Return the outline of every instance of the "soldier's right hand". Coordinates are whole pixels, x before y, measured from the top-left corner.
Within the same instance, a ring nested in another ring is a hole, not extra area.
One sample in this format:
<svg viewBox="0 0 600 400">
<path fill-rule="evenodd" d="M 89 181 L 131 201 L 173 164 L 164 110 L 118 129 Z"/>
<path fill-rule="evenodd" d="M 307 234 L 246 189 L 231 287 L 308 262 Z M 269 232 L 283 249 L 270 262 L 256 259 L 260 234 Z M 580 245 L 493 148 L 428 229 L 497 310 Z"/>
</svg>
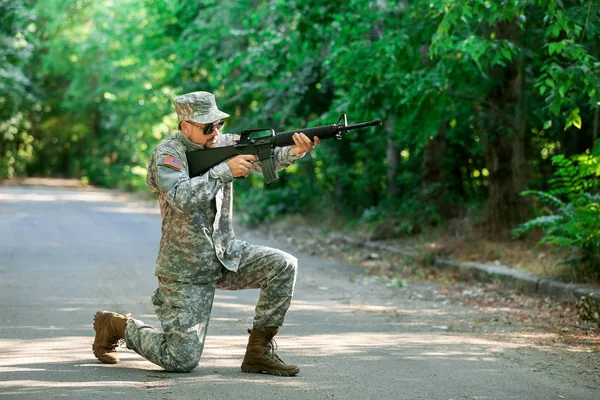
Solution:
<svg viewBox="0 0 600 400">
<path fill-rule="evenodd" d="M 250 171 L 253 167 L 253 163 L 258 160 L 256 156 L 252 155 L 246 155 L 242 154 L 234 157 L 227 161 L 227 164 L 232 172 L 233 177 L 246 177 Z"/>
</svg>

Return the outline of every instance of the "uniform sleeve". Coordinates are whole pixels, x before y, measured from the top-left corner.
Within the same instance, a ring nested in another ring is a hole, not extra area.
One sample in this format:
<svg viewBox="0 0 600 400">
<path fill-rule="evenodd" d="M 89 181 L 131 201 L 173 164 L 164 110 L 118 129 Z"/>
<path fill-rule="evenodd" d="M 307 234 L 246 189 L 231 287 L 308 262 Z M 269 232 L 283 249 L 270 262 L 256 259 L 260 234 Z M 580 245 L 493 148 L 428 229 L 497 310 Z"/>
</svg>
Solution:
<svg viewBox="0 0 600 400">
<path fill-rule="evenodd" d="M 297 160 L 303 157 L 305 153 L 300 156 L 295 155 L 291 152 L 292 146 L 287 146 L 282 148 L 275 148 L 274 152 L 275 154 L 276 166 L 278 170 L 284 169 L 293 164 Z"/>
<path fill-rule="evenodd" d="M 227 183 L 232 181 L 233 177 L 231 171 L 225 162 L 219 164 L 212 168 L 207 173 L 190 179 L 185 157 L 173 150 L 168 150 L 157 153 L 154 158 L 152 168 L 154 168 L 155 183 L 159 193 L 165 193 L 168 201 L 173 207 L 183 212 L 189 213 L 197 209 L 199 204 L 210 201 L 214 198 L 219 190 Z"/>
</svg>

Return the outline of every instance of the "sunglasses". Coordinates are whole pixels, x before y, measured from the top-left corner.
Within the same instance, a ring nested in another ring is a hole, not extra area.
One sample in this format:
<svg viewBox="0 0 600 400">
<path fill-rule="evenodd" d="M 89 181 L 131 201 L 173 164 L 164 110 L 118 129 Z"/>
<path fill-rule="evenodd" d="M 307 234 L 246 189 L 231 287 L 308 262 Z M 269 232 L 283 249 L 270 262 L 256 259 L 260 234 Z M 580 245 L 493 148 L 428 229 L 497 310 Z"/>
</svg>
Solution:
<svg viewBox="0 0 600 400">
<path fill-rule="evenodd" d="M 224 122 L 223 120 L 219 120 L 219 121 L 214 122 L 204 127 L 202 127 L 190 121 L 187 121 L 191 124 L 198 128 L 202 129 L 205 135 L 209 135 L 215 129 L 219 130 L 224 126 Z"/>
</svg>

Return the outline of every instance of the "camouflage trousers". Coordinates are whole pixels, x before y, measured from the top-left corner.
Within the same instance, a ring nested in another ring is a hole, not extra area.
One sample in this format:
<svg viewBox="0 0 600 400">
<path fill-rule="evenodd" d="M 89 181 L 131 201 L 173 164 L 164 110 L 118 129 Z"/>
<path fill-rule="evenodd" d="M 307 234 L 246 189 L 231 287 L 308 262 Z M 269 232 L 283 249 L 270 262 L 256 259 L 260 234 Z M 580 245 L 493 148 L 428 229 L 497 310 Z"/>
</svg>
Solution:
<svg viewBox="0 0 600 400">
<path fill-rule="evenodd" d="M 162 325 L 162 331 L 133 318 L 126 325 L 125 336 L 127 347 L 152 362 L 171 372 L 189 372 L 197 366 L 203 351 L 204 343 L 216 289 L 233 290 L 260 288 L 260 295 L 255 311 L 253 326 L 259 328 L 267 326 L 281 326 L 291 302 L 297 273 L 297 259 L 283 251 L 263 246 L 249 245 L 243 251 L 238 272 L 224 270 L 223 275 L 217 282 L 196 284 L 159 280 L 158 288 L 152 297 L 155 312 Z"/>
</svg>

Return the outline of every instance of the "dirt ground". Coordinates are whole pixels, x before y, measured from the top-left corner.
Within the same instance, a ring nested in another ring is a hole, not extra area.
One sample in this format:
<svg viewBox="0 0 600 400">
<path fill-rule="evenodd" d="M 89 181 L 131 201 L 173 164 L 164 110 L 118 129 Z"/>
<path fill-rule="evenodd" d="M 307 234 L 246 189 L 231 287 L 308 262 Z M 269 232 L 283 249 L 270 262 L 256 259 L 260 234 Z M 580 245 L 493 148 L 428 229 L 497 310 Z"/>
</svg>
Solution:
<svg viewBox="0 0 600 400">
<path fill-rule="evenodd" d="M 352 281 L 370 279 L 398 289 L 399 295 L 413 296 L 422 299 L 429 299 L 462 307 L 464 312 L 454 316 L 446 323 L 440 323 L 440 329 L 539 347 L 578 353 L 582 359 L 593 363 L 591 368 L 600 373 L 600 327 L 595 323 L 581 320 L 573 302 L 559 301 L 550 298 L 526 296 L 495 282 L 480 282 L 447 270 L 422 265 L 412 262 L 397 254 L 369 249 L 362 246 L 349 244 L 334 232 L 311 228 L 301 224 L 296 220 L 289 220 L 263 226 L 260 230 L 267 235 L 280 238 L 285 236 L 289 244 L 299 251 L 315 254 L 353 266 L 353 273 L 348 277 Z"/>
</svg>

